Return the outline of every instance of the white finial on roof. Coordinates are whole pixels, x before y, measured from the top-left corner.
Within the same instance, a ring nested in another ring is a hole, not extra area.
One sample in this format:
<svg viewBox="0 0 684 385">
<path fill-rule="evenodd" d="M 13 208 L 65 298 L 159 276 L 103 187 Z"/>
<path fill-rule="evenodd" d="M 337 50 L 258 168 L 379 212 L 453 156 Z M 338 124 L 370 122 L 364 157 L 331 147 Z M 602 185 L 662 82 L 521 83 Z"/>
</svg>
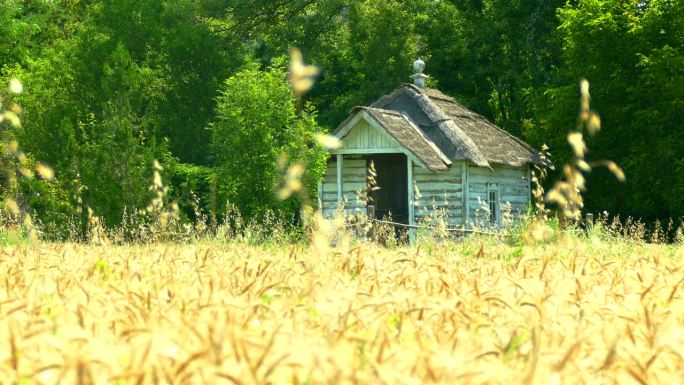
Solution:
<svg viewBox="0 0 684 385">
<path fill-rule="evenodd" d="M 425 62 L 418 58 L 413 64 L 413 66 L 414 70 L 418 73 L 423 73 L 423 72 L 425 68 Z"/>
<path fill-rule="evenodd" d="M 425 68 L 425 62 L 418 58 L 413 64 L 413 69 L 417 72 L 410 77 L 413 81 L 414 85 L 421 87 L 425 87 L 425 81 L 429 76 L 425 75 L 423 72 Z"/>
</svg>

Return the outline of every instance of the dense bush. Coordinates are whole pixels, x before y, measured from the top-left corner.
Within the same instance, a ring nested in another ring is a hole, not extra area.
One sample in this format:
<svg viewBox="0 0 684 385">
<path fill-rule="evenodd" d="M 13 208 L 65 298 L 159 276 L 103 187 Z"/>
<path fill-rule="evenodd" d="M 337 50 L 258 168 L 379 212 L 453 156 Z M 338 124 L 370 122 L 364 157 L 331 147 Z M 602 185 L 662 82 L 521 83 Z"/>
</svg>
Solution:
<svg viewBox="0 0 684 385">
<path fill-rule="evenodd" d="M 305 190 L 304 201 L 316 194 L 316 186 L 325 166 L 325 155 L 314 139 L 313 134 L 321 129 L 315 121 L 315 111 L 309 107 L 298 113 L 292 89 L 285 80 L 285 72 L 275 67 L 264 71 L 251 66 L 228 79 L 221 94 L 217 99 L 217 115 L 211 126 L 212 136 L 212 148 L 215 158 L 219 207 L 228 201 L 236 204 L 247 218 L 264 215 L 267 211 L 295 212 L 302 201 L 294 199 L 281 200 L 275 195 L 279 177 L 287 165 L 299 164 L 304 167 L 303 184 Z"/>
<path fill-rule="evenodd" d="M 178 163 L 173 166 L 171 173 L 172 175 L 170 183 L 173 188 L 170 192 L 171 199 L 177 203 L 184 219 L 187 219 L 194 222 L 199 219 L 198 216 L 212 216 L 216 215 L 215 198 L 215 186 L 214 168 L 210 167 L 190 164 Z"/>
</svg>

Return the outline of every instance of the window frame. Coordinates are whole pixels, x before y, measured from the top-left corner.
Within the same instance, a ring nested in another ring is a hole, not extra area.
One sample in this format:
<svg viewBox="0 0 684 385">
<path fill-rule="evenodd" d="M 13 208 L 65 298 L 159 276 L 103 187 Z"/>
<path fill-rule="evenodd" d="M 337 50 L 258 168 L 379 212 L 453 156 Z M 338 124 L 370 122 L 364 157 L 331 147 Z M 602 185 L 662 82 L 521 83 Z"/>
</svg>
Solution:
<svg viewBox="0 0 684 385">
<path fill-rule="evenodd" d="M 495 225 L 499 228 L 501 225 L 501 214 L 500 210 L 501 204 L 500 189 L 498 183 L 487 183 L 487 204 L 490 211 L 488 221 L 490 225 Z M 492 211 L 492 205 L 494 206 Z M 494 197 L 491 195 L 494 194 Z"/>
</svg>

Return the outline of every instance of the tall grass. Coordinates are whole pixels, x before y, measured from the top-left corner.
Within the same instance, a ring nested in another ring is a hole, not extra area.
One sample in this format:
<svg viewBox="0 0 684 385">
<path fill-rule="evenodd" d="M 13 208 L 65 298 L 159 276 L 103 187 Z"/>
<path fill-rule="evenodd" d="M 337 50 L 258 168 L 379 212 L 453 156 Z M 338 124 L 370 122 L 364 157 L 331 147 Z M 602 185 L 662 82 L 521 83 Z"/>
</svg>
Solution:
<svg viewBox="0 0 684 385">
<path fill-rule="evenodd" d="M 7 383 L 64 384 L 150 384 L 154 383 L 299 384 L 474 384 L 567 384 L 629 383 L 674 384 L 682 379 L 684 339 L 684 299 L 681 274 L 684 247 L 663 245 L 651 246 L 592 237 L 585 239 L 566 236 L 546 243 L 513 247 L 485 237 L 473 237 L 464 242 L 447 242 L 389 249 L 370 243 L 339 242 L 336 247 L 298 244 L 273 248 L 244 242 L 146 245 L 18 244 L 0 250 L 0 268 L 7 273 L 0 283 L 0 378 Z"/>
</svg>

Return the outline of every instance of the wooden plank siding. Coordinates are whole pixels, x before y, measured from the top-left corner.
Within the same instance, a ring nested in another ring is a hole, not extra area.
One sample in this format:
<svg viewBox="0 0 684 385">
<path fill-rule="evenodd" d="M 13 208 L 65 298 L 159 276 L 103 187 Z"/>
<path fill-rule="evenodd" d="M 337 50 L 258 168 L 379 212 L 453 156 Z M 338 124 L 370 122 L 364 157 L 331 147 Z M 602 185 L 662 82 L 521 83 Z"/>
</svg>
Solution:
<svg viewBox="0 0 684 385">
<path fill-rule="evenodd" d="M 354 155 L 344 155 L 342 171 L 342 197 L 344 204 L 344 211 L 345 215 L 352 215 L 366 212 L 366 207 L 365 202 L 366 196 L 365 192 L 366 176 L 366 158 Z M 337 182 L 337 164 L 336 157 L 331 157 L 328 162 L 320 193 L 322 209 L 322 214 L 326 217 L 331 217 L 336 214 L 338 207 Z"/>
<path fill-rule="evenodd" d="M 469 225 L 483 226 L 487 224 L 488 191 L 495 188 L 499 193 L 500 209 L 503 216 L 504 204 L 510 203 L 510 213 L 513 219 L 518 218 L 524 214 L 530 201 L 529 188 L 529 177 L 528 168 L 518 169 L 493 165 L 493 172 L 485 168 L 475 166 L 471 164 L 468 168 L 468 221 Z"/>
<path fill-rule="evenodd" d="M 341 150 L 354 149 L 362 149 L 366 150 L 371 149 L 399 149 L 393 139 L 386 134 L 373 127 L 366 121 L 362 119 L 342 140 Z"/>
<path fill-rule="evenodd" d="M 501 217 L 505 216 L 506 205 L 510 203 L 510 213 L 513 219 L 518 218 L 524 214 L 530 202 L 529 187 L 529 168 L 514 168 L 495 166 L 493 171 L 471 164 L 465 165 L 464 161 L 456 160 L 446 172 L 433 173 L 412 162 L 413 196 L 413 216 L 416 224 L 434 224 L 436 219 L 444 219 L 449 227 L 462 227 L 466 217 L 468 227 L 482 227 L 488 225 L 487 211 L 488 207 L 488 191 L 495 189 L 499 194 L 499 203 Z M 342 197 L 346 216 L 366 213 L 365 194 L 367 171 L 365 155 L 344 155 L 342 171 Z M 322 212 L 325 217 L 333 217 L 338 210 L 337 187 L 337 167 L 336 156 L 329 159 L 324 177 L 322 181 L 320 195 Z"/>
<path fill-rule="evenodd" d="M 366 156 L 361 154 L 367 154 L 393 152 L 402 152 L 394 140 L 385 133 L 380 131 L 371 125 L 366 120 L 360 119 L 342 140 L 341 148 L 331 152 L 338 154 L 343 154 L 342 169 L 342 199 L 345 215 L 366 214 L 366 194 L 365 192 L 367 173 Z M 328 163 L 320 192 L 322 213 L 327 217 L 331 217 L 335 215 L 339 206 L 337 183 L 337 164 L 336 157 L 332 156 Z"/>
<path fill-rule="evenodd" d="M 433 173 L 418 165 L 413 165 L 415 223 L 420 224 L 429 224 L 433 223 L 435 219 L 443 218 L 449 227 L 454 227 L 461 226 L 463 222 L 463 211 L 462 204 L 463 200 L 462 167 L 458 160 L 451 165 L 450 169 L 444 172 Z"/>
</svg>

